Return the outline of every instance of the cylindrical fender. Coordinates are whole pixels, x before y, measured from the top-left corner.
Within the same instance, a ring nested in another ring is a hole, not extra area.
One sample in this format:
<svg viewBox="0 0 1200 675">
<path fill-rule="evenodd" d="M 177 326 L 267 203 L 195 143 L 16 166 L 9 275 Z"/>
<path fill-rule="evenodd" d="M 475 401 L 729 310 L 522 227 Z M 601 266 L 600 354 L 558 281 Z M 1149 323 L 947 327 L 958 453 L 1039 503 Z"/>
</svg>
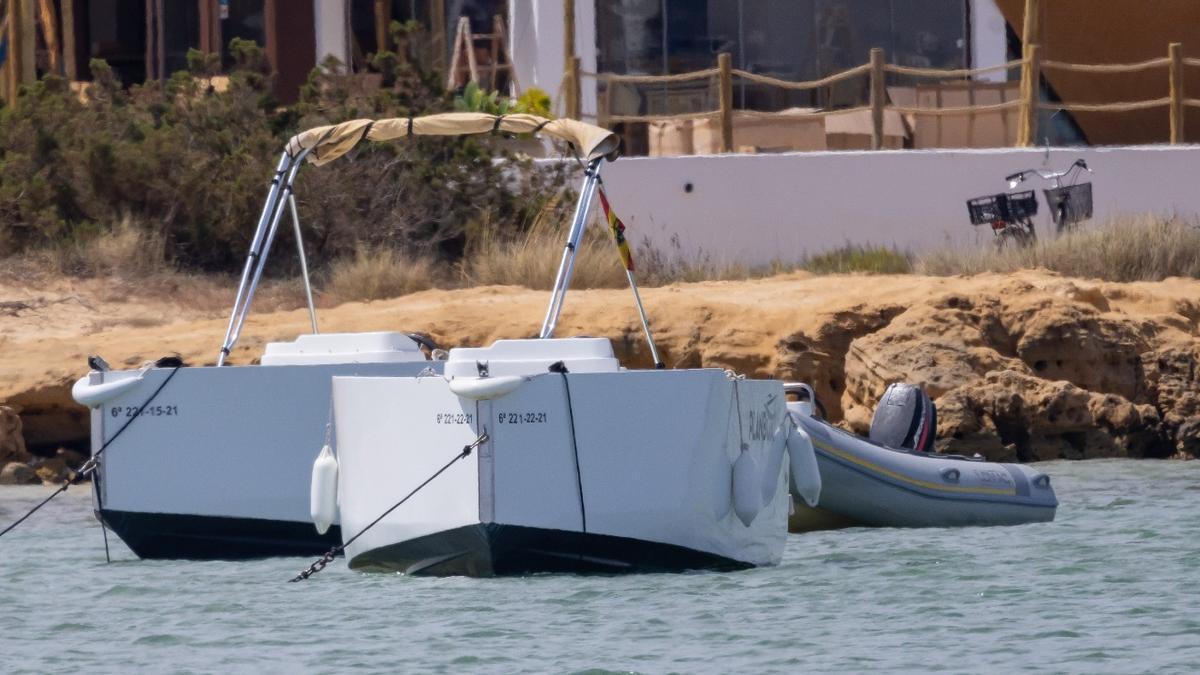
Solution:
<svg viewBox="0 0 1200 675">
<path fill-rule="evenodd" d="M 338 467 L 337 461 L 332 452 L 331 447 L 327 444 L 321 450 L 313 465 L 310 494 L 310 514 L 318 533 L 323 534 L 327 531 L 337 517 L 337 489 Z"/>
<path fill-rule="evenodd" d="M 734 512 L 745 526 L 749 527 L 762 508 L 761 497 L 761 478 L 758 463 L 749 451 L 743 451 L 733 465 L 732 500 Z"/>
<path fill-rule="evenodd" d="M 90 408 L 95 408 L 107 401 L 116 397 L 137 386 L 141 381 L 141 376 L 132 377 L 105 383 L 90 384 L 90 376 L 84 376 L 75 382 L 71 391 L 73 399 L 80 404 Z"/>
<path fill-rule="evenodd" d="M 765 469 L 762 475 L 761 492 L 761 503 L 764 507 L 773 501 L 779 489 L 781 478 L 781 473 L 789 430 L 792 425 L 785 415 L 784 424 L 777 428 L 769 447 L 764 465 Z"/>
<path fill-rule="evenodd" d="M 805 430 L 794 425 L 790 425 L 791 429 L 787 437 L 787 446 L 790 463 L 792 485 L 797 493 L 810 507 L 818 505 L 822 484 L 813 445 L 810 436 Z"/>
</svg>

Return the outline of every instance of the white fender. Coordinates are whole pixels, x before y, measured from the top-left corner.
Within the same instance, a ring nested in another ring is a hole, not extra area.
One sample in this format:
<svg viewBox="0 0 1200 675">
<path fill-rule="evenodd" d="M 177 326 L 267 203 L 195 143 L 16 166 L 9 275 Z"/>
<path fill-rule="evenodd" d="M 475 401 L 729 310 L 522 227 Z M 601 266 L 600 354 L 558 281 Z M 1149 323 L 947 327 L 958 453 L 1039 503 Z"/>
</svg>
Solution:
<svg viewBox="0 0 1200 675">
<path fill-rule="evenodd" d="M 331 447 L 327 444 L 321 450 L 313 465 L 310 494 L 310 514 L 319 534 L 327 532 L 337 516 L 337 489 L 338 467 L 337 461 L 332 452 Z"/>
<path fill-rule="evenodd" d="M 454 378 L 448 381 L 449 389 L 459 397 L 475 400 L 488 400 L 498 398 L 512 392 L 524 382 L 526 378 L 519 376 L 499 376 L 483 378 Z"/>
<path fill-rule="evenodd" d="M 781 483 L 781 471 L 785 454 L 786 443 L 790 428 L 793 426 L 785 416 L 784 424 L 777 428 L 767 453 L 761 486 L 761 504 L 765 506 L 771 503 L 774 499 Z"/>
<path fill-rule="evenodd" d="M 742 451 L 733 466 L 732 475 L 732 500 L 734 512 L 744 525 L 749 527 L 762 508 L 760 475 L 758 464 L 749 451 Z"/>
<path fill-rule="evenodd" d="M 808 432 L 797 426 L 791 425 L 791 431 L 786 438 L 791 470 L 792 483 L 797 493 L 810 506 L 816 506 L 819 501 L 822 483 L 812 442 Z"/>
<path fill-rule="evenodd" d="M 71 392 L 75 401 L 89 408 L 95 408 L 107 401 L 116 397 L 137 386 L 141 381 L 141 376 L 117 380 L 112 382 L 93 384 L 89 383 L 90 376 L 84 376 L 74 383 Z"/>
</svg>

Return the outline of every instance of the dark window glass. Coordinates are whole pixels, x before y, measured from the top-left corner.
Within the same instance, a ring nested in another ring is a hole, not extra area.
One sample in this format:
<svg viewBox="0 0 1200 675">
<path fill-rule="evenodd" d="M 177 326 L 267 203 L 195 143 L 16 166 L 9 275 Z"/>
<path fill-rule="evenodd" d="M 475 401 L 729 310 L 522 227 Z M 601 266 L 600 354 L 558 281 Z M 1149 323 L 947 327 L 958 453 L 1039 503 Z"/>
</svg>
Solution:
<svg viewBox="0 0 1200 675">
<path fill-rule="evenodd" d="M 965 0 L 596 0 L 598 70 L 606 72 L 659 75 L 713 68 L 718 52 L 731 52 L 735 68 L 795 81 L 815 79 L 866 63 L 872 47 L 883 47 L 889 62 L 925 67 L 956 68 L 967 67 Z M 856 105 L 865 100 L 866 82 L 849 82 L 810 92 L 798 92 L 738 81 L 735 88 L 738 107 L 773 111 L 794 106 Z M 688 112 L 716 104 L 697 92 L 679 92 L 697 87 L 689 83 L 664 87 L 620 85 L 610 95 L 617 114 Z"/>
</svg>

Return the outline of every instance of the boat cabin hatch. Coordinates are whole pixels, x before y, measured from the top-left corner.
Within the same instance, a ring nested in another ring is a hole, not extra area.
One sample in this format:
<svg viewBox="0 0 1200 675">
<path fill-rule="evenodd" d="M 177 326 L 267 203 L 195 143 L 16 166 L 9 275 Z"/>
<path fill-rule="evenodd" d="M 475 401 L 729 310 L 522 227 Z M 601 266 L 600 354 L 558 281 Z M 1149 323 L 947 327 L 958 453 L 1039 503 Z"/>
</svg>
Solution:
<svg viewBox="0 0 1200 675">
<path fill-rule="evenodd" d="M 492 376 L 525 376 L 545 373 L 551 365 L 561 361 L 570 373 L 616 372 L 621 369 L 608 338 L 544 338 L 540 339 L 524 339 L 498 340 L 488 347 L 451 349 L 444 370 L 447 379 L 468 377 L 475 378 L 485 374 Z"/>
<path fill-rule="evenodd" d="M 352 363 L 395 363 L 428 360 L 416 341 L 401 332 L 369 332 L 358 333 L 305 334 L 290 342 L 276 342 L 268 343 L 261 361 L 262 366 L 343 364 Z"/>
</svg>

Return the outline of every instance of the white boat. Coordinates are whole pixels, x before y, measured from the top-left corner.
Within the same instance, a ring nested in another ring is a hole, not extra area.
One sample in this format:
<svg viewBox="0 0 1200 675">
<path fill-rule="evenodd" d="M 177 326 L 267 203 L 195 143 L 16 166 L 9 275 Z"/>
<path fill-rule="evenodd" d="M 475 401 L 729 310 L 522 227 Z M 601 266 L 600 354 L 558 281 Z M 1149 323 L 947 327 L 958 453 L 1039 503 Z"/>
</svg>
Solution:
<svg viewBox="0 0 1200 675">
<path fill-rule="evenodd" d="M 89 359 L 92 370 L 72 387 L 75 400 L 91 409 L 91 445 L 96 468 L 92 476 L 94 507 L 98 518 L 142 558 L 238 558 L 319 553 L 337 540 L 337 530 L 321 535 L 312 530 L 308 505 L 308 467 L 314 440 L 322 437 L 329 419 L 330 377 L 340 374 L 412 374 L 442 367 L 417 344 L 424 338 L 397 332 L 319 334 L 293 191 L 294 180 L 305 159 L 316 159 L 306 149 L 289 145 L 280 160 L 254 234 L 223 341 L 213 367 L 182 367 L 177 359 L 165 359 L 139 370 L 113 371 L 98 356 Z M 285 212 L 289 210 L 307 293 L 311 332 L 292 341 L 266 344 L 258 365 L 232 366 L 225 363 L 239 337 Z"/>
<path fill-rule="evenodd" d="M 488 347 L 451 349 L 443 373 L 420 376 L 336 376 L 333 381 L 336 464 L 325 450 L 314 465 L 312 513 L 340 514 L 345 553 L 352 568 L 423 574 L 484 576 L 566 571 L 607 573 L 741 568 L 777 564 L 783 553 L 789 504 L 789 472 L 801 498 L 815 505 L 821 486 L 811 445 L 787 414 L 782 382 L 747 379 L 719 369 L 627 370 L 620 367 L 606 338 L 553 338 L 603 160 L 616 151 L 616 138 L 602 129 L 592 146 L 580 147 L 588 167 L 545 320 L 538 339 L 500 340 Z"/>
</svg>

